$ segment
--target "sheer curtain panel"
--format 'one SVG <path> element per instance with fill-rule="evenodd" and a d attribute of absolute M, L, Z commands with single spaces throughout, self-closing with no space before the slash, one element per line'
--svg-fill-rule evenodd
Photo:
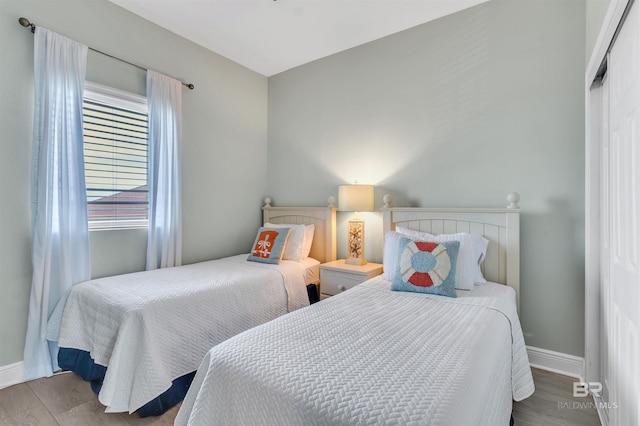
<path fill-rule="evenodd" d="M 182 117 L 182 101 L 181 82 L 151 70 L 147 70 L 147 86 L 149 150 L 148 184 L 149 194 L 149 224 L 146 269 L 148 270 L 181 265 L 182 243 L 181 210 L 181 183 L 180 160 Z"/>
<path fill-rule="evenodd" d="M 26 380 L 50 375 L 58 369 L 57 356 L 57 342 L 46 341 L 47 323 L 59 301 L 65 298 L 72 285 L 90 279 L 90 261 L 83 151 L 83 129 L 82 104 L 88 47 L 39 26 L 35 29 L 34 48 L 35 102 L 32 162 L 32 256 L 33 270 L 24 358 Z"/>

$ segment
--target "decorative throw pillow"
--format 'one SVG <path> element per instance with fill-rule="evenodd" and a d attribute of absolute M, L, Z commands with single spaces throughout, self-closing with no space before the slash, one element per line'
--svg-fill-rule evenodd
<path fill-rule="evenodd" d="M 396 229 L 397 232 L 409 238 L 435 242 L 456 241 L 460 242 L 456 273 L 456 282 L 455 287 L 458 289 L 469 290 L 473 290 L 475 282 L 481 274 L 480 267 L 480 258 L 484 259 L 484 252 L 481 252 L 477 246 L 476 241 L 473 235 L 468 233 L 441 234 L 435 235 L 425 232 L 412 230 L 398 226 Z"/>
<path fill-rule="evenodd" d="M 455 287 L 456 262 L 460 245 L 458 241 L 437 242 L 429 241 L 416 241 L 404 237 L 399 240 L 398 252 L 399 256 L 395 273 L 392 282 L 392 290 L 434 294 L 456 298 Z"/>
<path fill-rule="evenodd" d="M 399 258 L 399 243 L 403 235 L 394 231 L 390 231 L 385 234 L 384 239 L 385 237 L 383 252 L 383 278 L 387 280 L 392 281 L 395 274 Z"/>
<path fill-rule="evenodd" d="M 246 260 L 272 264 L 279 264 L 282 259 L 287 238 L 290 232 L 290 228 L 274 228 L 260 227 L 250 253 Z"/>

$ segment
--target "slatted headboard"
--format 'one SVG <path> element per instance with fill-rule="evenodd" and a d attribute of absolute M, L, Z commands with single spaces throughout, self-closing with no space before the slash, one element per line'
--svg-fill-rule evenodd
<path fill-rule="evenodd" d="M 271 198 L 265 198 L 265 204 L 263 207 L 263 223 L 292 224 L 296 224 L 315 225 L 315 233 L 310 253 L 310 257 L 314 258 L 323 263 L 336 260 L 336 208 L 331 205 L 328 207 L 275 207 L 271 206 Z"/>
<path fill-rule="evenodd" d="M 391 207 L 391 196 L 385 196 L 385 205 L 382 209 L 383 215 L 383 228 L 385 233 L 394 230 L 397 225 L 411 229 L 435 234 L 464 232 L 481 234 L 490 241 L 482 268 L 483 273 L 487 280 L 507 285 L 515 289 L 516 293 L 516 301 L 519 307 L 520 257 L 520 234 L 519 230 L 520 210 L 518 203 L 520 198 L 517 193 L 510 193 L 507 197 L 509 204 L 506 208 L 478 208 L 403 208 Z"/>

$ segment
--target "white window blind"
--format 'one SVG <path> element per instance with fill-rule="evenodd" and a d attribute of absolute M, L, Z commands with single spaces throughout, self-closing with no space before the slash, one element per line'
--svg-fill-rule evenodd
<path fill-rule="evenodd" d="M 85 88 L 83 107 L 84 125 L 84 153 L 89 225 L 90 229 L 105 228 L 119 228 L 146 227 L 148 216 L 148 198 L 147 181 L 148 147 L 147 104 L 145 97 L 87 82 Z"/>

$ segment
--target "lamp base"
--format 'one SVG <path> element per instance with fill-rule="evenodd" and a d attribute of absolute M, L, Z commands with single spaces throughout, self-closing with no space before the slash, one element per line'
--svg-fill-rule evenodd
<path fill-rule="evenodd" d="M 364 221 L 354 216 L 355 217 L 348 221 L 348 255 L 345 261 L 346 264 L 355 265 L 365 265 L 367 262 L 364 257 Z"/>
<path fill-rule="evenodd" d="M 363 258 L 349 258 L 345 259 L 345 261 L 346 264 L 362 266 L 367 264 L 367 260 Z"/>

